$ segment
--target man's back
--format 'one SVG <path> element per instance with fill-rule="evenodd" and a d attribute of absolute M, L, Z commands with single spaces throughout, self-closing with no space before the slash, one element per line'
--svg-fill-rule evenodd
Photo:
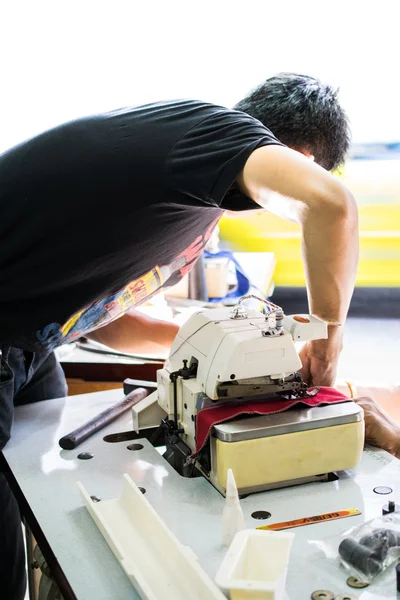
<path fill-rule="evenodd" d="M 105 324 L 158 291 L 167 281 L 170 286 L 187 272 L 201 252 L 212 230 L 222 213 L 221 206 L 224 197 L 252 151 L 261 144 L 280 144 L 262 124 L 243 113 L 196 101 L 176 101 L 129 108 L 68 123 L 34 138 L 8 151 L 0 159 L 0 340 L 30 349 L 48 349 Z M 249 201 L 243 197 L 236 208 L 244 208 Z"/>

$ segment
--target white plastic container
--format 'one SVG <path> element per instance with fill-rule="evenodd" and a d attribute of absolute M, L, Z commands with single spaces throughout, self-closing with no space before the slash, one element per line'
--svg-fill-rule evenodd
<path fill-rule="evenodd" d="M 205 273 L 208 297 L 211 298 L 224 298 L 228 292 L 229 286 L 228 282 L 229 268 L 229 259 L 222 257 L 210 257 L 205 260 Z"/>
<path fill-rule="evenodd" d="M 259 530 L 244 530 L 236 534 L 216 576 L 216 582 L 221 588 L 229 590 L 231 600 L 284 600 L 285 594 L 286 578 L 290 552 L 294 534 L 287 532 L 279 532 Z"/>

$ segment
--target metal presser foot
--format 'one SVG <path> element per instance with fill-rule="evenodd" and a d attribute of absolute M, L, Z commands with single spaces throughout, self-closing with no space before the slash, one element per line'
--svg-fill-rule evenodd
<path fill-rule="evenodd" d="M 311 398 L 315 396 L 319 392 L 320 388 L 318 387 L 314 387 L 310 389 L 304 388 L 306 389 L 301 389 L 293 390 L 289 392 L 277 393 L 278 397 L 288 400 L 293 400 L 305 398 Z"/>

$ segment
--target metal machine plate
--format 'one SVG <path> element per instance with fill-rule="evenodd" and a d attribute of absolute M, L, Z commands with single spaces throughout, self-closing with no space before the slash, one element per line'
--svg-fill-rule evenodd
<path fill-rule="evenodd" d="M 363 417 L 363 410 L 353 402 L 345 402 L 337 404 L 305 409 L 292 409 L 284 412 L 267 415 L 244 417 L 214 426 L 213 433 L 219 439 L 225 442 L 234 442 L 258 438 L 273 436 L 314 429 L 323 428 L 361 421 Z"/>

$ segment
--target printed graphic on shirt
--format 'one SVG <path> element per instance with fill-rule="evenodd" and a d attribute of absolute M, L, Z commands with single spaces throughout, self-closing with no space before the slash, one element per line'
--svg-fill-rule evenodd
<path fill-rule="evenodd" d="M 184 276 L 188 273 L 203 250 L 212 232 L 220 217 L 219 215 L 209 227 L 204 235 L 198 236 L 170 265 L 156 266 L 141 277 L 131 282 L 126 286 L 112 295 L 99 301 L 76 313 L 64 324 L 54 323 L 49 324 L 36 333 L 37 340 L 45 350 L 49 351 L 62 344 L 75 341 L 89 332 L 104 326 L 115 320 L 130 309 L 148 300 L 162 289 L 176 284 Z"/>

